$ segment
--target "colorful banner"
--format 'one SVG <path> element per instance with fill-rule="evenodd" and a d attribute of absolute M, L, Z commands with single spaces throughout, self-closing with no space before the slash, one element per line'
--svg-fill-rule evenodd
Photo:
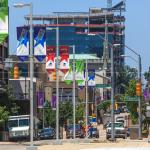
<path fill-rule="evenodd" d="M 50 73 L 51 73 L 56 69 L 55 62 L 56 58 L 55 60 L 56 54 L 56 47 L 54 46 L 47 46 L 46 54 L 47 52 L 46 57 L 46 70 Z"/>
<path fill-rule="evenodd" d="M 64 73 L 66 73 L 69 69 L 69 46 L 60 46 L 60 70 Z"/>
<path fill-rule="evenodd" d="M 44 102 L 44 92 L 43 91 L 39 91 L 38 93 L 37 91 L 37 102 L 38 108 L 43 108 Z"/>
<path fill-rule="evenodd" d="M 84 61 L 82 60 L 76 60 L 76 64 L 75 68 L 76 66 L 75 75 L 75 79 L 79 85 L 80 84 L 83 83 L 84 79 L 85 81 L 84 74 Z M 72 82 L 73 78 L 73 71 L 71 70 L 73 70 L 72 66 L 73 68 L 72 63 L 73 65 L 72 61 L 70 64 L 71 64 L 69 70 L 64 77 L 64 81 L 68 84 L 70 84 Z"/>
<path fill-rule="evenodd" d="M 22 62 L 23 61 L 24 61 L 28 59 L 29 51 L 29 27 L 17 27 L 17 41 L 18 39 L 17 50 L 16 54 Z"/>
<path fill-rule="evenodd" d="M 2 43 L 4 41 L 8 34 L 8 0 L 0 0 L 0 43 Z"/>
<path fill-rule="evenodd" d="M 144 100 L 150 100 L 150 93 L 148 88 L 147 87 L 144 91 Z"/>
<path fill-rule="evenodd" d="M 53 109 L 56 108 L 56 95 L 53 95 L 51 101 L 51 106 Z"/>
<path fill-rule="evenodd" d="M 34 27 L 34 55 L 37 59 L 37 60 L 41 62 L 45 58 L 46 54 L 46 27 Z"/>
<path fill-rule="evenodd" d="M 91 87 L 95 86 L 95 70 L 93 69 L 89 69 L 88 72 L 88 87 Z M 85 70 L 84 69 L 84 76 L 85 80 L 84 81 L 79 83 L 78 86 L 81 87 L 85 86 L 86 74 Z"/>

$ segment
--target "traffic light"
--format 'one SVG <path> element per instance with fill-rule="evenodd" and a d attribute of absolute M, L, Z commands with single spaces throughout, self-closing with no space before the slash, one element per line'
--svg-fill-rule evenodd
<path fill-rule="evenodd" d="M 19 69 L 16 63 L 14 66 L 14 79 L 18 79 L 19 77 Z"/>
<path fill-rule="evenodd" d="M 142 89 L 141 84 L 142 83 L 138 82 L 136 84 L 136 94 L 137 96 L 141 96 L 142 94 Z"/>
<path fill-rule="evenodd" d="M 55 70 L 52 75 L 53 77 L 52 76 L 53 80 L 56 80 L 56 70 Z"/>

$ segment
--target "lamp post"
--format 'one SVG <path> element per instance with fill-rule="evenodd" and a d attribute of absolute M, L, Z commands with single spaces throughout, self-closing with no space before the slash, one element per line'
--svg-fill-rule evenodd
<path fill-rule="evenodd" d="M 76 102 L 75 97 L 75 87 L 76 89 L 75 84 L 75 45 L 71 46 L 73 47 L 73 138 L 75 139 L 76 138 L 75 134 L 76 136 L 75 131 L 76 133 L 76 127 L 75 129 L 76 125 L 76 118 L 75 114 L 76 104 L 75 100 Z"/>
<path fill-rule="evenodd" d="M 30 60 L 30 146 L 26 148 L 29 150 L 35 150 L 38 148 L 34 146 L 33 143 L 33 125 L 34 127 L 33 122 L 34 121 L 33 118 L 34 120 L 33 115 L 33 74 L 34 70 L 33 57 L 33 26 L 32 28 L 33 24 L 33 4 L 31 3 L 27 4 L 19 3 L 18 4 L 14 4 L 14 7 L 18 8 L 29 7 L 30 11 L 30 52 L 29 56 Z"/>
<path fill-rule="evenodd" d="M 86 115 L 86 139 L 88 139 L 88 61 L 86 58 L 86 82 L 85 80 L 86 84 L 85 82 L 86 88 L 86 107 L 85 105 L 86 113 L 85 111 Z"/>
<path fill-rule="evenodd" d="M 105 43 L 106 41 L 109 47 L 110 45 L 111 49 L 111 57 L 110 55 L 111 59 L 110 57 L 111 61 L 111 139 L 109 140 L 114 141 L 115 141 L 114 124 L 115 122 L 114 115 L 114 106 L 115 102 L 114 97 L 114 90 L 115 86 L 114 81 L 114 58 L 113 54 L 114 56 L 113 51 L 114 47 L 118 46 L 120 44 L 113 44 L 109 42 L 107 42 L 109 41 L 98 34 L 87 34 L 91 36 L 96 36 L 96 35 L 101 38 Z"/>
<path fill-rule="evenodd" d="M 47 30 L 56 30 L 56 144 L 59 144 L 60 140 L 59 142 L 59 27 L 53 28 L 49 27 L 51 28 L 47 28 Z"/>
<path fill-rule="evenodd" d="M 142 79 L 140 78 L 142 77 L 141 74 L 142 70 L 141 59 L 141 55 L 137 53 L 137 52 L 126 45 L 125 46 L 125 47 L 135 54 L 138 58 L 138 61 L 133 58 L 134 57 L 128 56 L 123 56 L 125 57 L 129 57 L 138 63 L 138 79 L 141 84 Z M 139 114 L 139 134 L 138 139 L 141 140 L 142 138 L 142 121 L 141 106 L 141 98 L 142 97 L 138 96 L 138 100 Z"/>

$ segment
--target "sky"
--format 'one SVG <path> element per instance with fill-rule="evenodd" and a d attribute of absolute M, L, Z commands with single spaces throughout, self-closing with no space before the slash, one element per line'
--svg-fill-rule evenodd
<path fill-rule="evenodd" d="M 24 17 L 25 15 L 29 14 L 29 8 L 26 7 L 22 8 L 14 8 L 12 4 L 17 3 L 23 2 L 24 3 L 28 3 L 32 2 L 33 4 L 33 14 L 37 15 L 45 15 L 53 13 L 51 12 L 66 11 L 82 11 L 80 12 L 88 11 L 90 7 L 107 7 L 107 0 L 9 0 L 9 50 L 10 54 L 15 54 L 16 50 L 17 41 L 16 38 L 16 27 L 22 25 L 26 23 Z M 149 35 L 150 37 L 150 27 L 149 29 L 150 21 L 150 8 L 149 10 L 150 4 L 150 0 L 126 0 L 126 10 L 125 14 L 126 20 L 125 25 L 126 23 L 125 36 L 126 36 L 125 40 L 125 44 L 134 50 L 141 55 L 142 61 L 142 74 L 146 71 L 147 71 L 150 65 L 150 52 L 149 48 L 150 40 Z M 138 67 L 138 66 L 137 62 L 136 62 L 131 59 L 127 57 L 125 60 L 126 64 L 131 66 L 132 67 Z M 129 55 L 133 57 L 138 60 L 137 56 L 127 49 L 125 49 L 126 56 L 127 55 Z M 122 0 L 112 0 L 114 5 Z"/>

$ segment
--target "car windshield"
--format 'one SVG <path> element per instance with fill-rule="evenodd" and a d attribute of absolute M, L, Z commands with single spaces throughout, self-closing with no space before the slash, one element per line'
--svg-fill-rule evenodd
<path fill-rule="evenodd" d="M 69 130 L 73 130 L 73 125 L 69 125 L 68 128 Z M 75 125 L 76 130 L 77 129 L 80 129 L 80 125 Z"/>
<path fill-rule="evenodd" d="M 119 127 L 124 127 L 123 123 L 115 123 L 114 126 L 118 128 Z M 110 127 L 111 127 L 111 123 L 107 126 Z"/>
<path fill-rule="evenodd" d="M 10 128 L 14 127 L 18 127 L 18 119 L 16 120 L 10 120 L 8 121 L 8 125 Z"/>
<path fill-rule="evenodd" d="M 19 126 L 29 126 L 29 119 L 19 119 Z"/>

